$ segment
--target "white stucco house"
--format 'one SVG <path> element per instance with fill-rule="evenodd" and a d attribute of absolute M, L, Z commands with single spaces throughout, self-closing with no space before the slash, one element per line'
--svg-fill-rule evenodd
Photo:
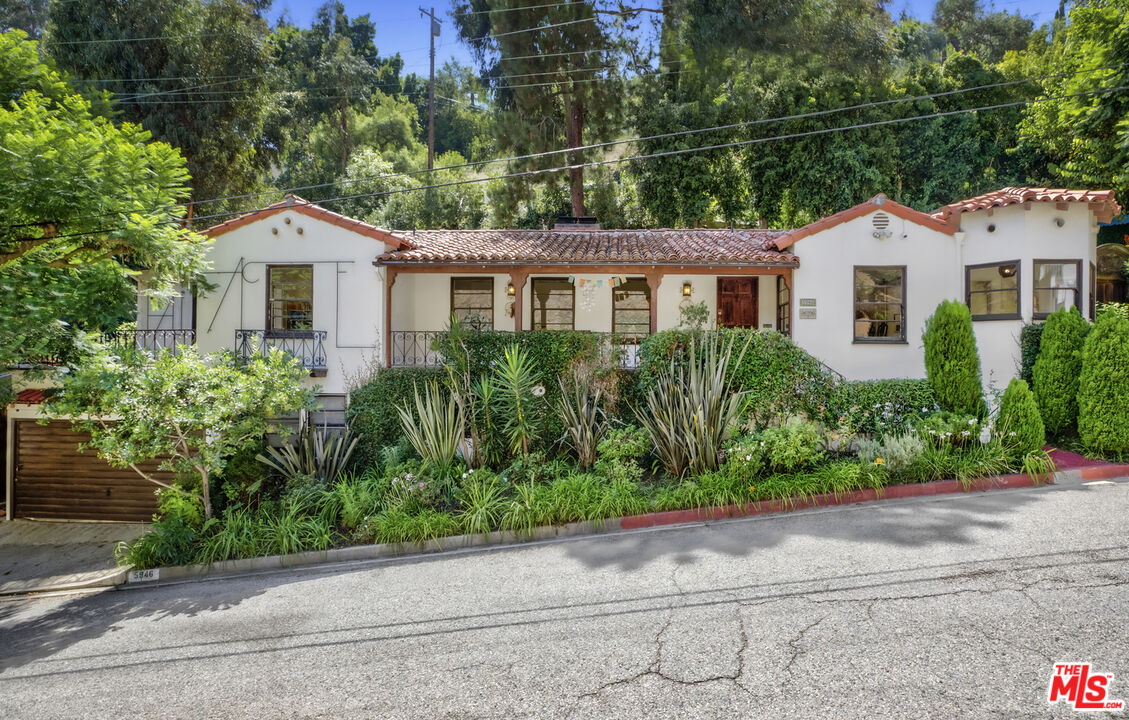
<path fill-rule="evenodd" d="M 921 332 L 926 319 L 943 299 L 959 299 L 972 310 L 985 384 L 1001 387 L 1018 371 L 1020 328 L 1063 306 L 1077 306 L 1085 318 L 1093 318 L 1099 223 L 1109 223 L 1121 210 L 1111 191 L 1023 188 L 1003 189 L 922 213 L 880 196 L 795 230 L 699 229 L 621 230 L 600 228 L 592 219 L 568 219 L 551 230 L 473 230 L 389 231 L 340 215 L 295 196 L 208 229 L 211 292 L 154 309 L 146 297 L 139 297 L 136 342 L 153 348 L 195 343 L 204 352 L 227 348 L 246 355 L 275 345 L 296 354 L 310 371 L 309 384 L 320 388 L 324 422 L 341 422 L 351 383 L 375 367 L 439 364 L 430 342 L 456 316 L 475 327 L 506 331 L 569 330 L 614 333 L 630 351 L 642 336 L 680 325 L 682 306 L 705 302 L 713 325 L 770 328 L 784 333 L 830 368 L 849 379 L 916 378 L 925 376 Z M 24 421 L 37 415 L 31 400 L 8 408 L 8 487 L 23 455 L 14 422 L 23 422 L 29 438 L 40 432 Z M 57 447 L 32 438 L 26 452 Z"/>

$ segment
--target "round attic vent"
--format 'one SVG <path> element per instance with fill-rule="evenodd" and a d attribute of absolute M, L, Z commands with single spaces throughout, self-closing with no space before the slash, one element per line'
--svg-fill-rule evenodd
<path fill-rule="evenodd" d="M 890 219 L 888 215 L 881 212 L 873 214 L 872 221 L 873 227 L 877 230 L 886 230 L 889 225 Z"/>

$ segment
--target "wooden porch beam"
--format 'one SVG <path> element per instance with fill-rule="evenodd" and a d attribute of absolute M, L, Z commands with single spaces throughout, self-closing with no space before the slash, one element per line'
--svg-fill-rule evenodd
<path fill-rule="evenodd" d="M 385 367 L 390 369 L 392 358 L 391 328 L 392 306 L 392 288 L 399 273 L 398 269 L 391 267 L 386 267 L 385 290 L 385 298 L 384 309 L 385 313 L 384 329 Z"/>

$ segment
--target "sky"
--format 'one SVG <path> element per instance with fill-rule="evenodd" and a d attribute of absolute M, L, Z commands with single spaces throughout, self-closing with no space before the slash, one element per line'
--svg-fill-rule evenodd
<path fill-rule="evenodd" d="M 428 24 L 418 11 L 419 4 L 400 0 L 343 0 L 347 14 L 352 17 L 369 13 L 375 21 L 377 27 L 375 42 L 380 53 L 386 56 L 399 52 L 405 63 L 405 73 L 414 72 L 425 76 L 428 71 Z M 445 60 L 454 59 L 465 64 L 471 64 L 471 58 L 465 47 L 456 39 L 449 15 L 452 5 L 448 0 L 428 0 L 434 3 L 436 15 L 445 20 L 440 36 L 436 40 L 436 66 L 441 66 Z M 1058 7 L 1059 0 L 989 0 L 985 4 L 1002 11 L 1019 12 L 1033 19 L 1037 25 L 1050 20 Z M 270 15 L 272 22 L 285 12 L 298 26 L 308 26 L 312 20 L 316 10 L 325 0 L 275 0 Z M 891 0 L 889 10 L 895 18 L 903 12 L 924 20 L 930 19 L 935 0 Z M 661 0 L 640 0 L 642 6 L 657 7 Z"/>

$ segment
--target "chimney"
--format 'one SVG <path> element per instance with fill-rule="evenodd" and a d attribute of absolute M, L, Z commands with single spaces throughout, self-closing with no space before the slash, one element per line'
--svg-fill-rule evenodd
<path fill-rule="evenodd" d="M 599 230 L 600 226 L 595 216 L 559 216 L 553 228 L 554 231 L 586 231 Z"/>

